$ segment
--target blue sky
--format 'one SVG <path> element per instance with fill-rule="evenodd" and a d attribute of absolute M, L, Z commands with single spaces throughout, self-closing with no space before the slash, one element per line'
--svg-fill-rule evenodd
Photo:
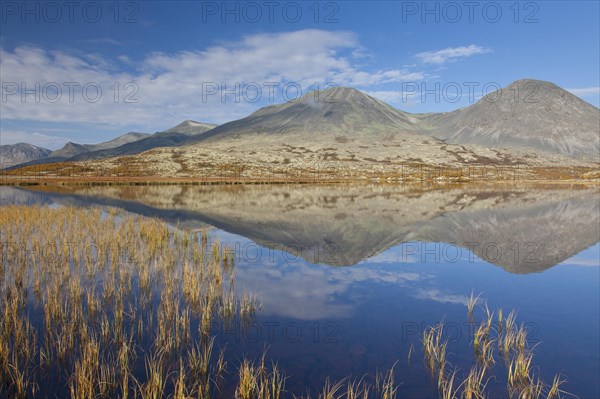
<path fill-rule="evenodd" d="M 313 89 L 333 86 L 353 86 L 408 112 L 446 112 L 471 104 L 487 92 L 525 77 L 552 81 L 598 107 L 600 100 L 600 10 L 598 1 L 568 2 L 550 1 L 528 2 L 372 2 L 345 1 L 305 2 L 276 1 L 238 2 L 147 1 L 119 2 L 36 2 L 4 1 L 1 6 L 0 77 L 2 84 L 0 144 L 9 144 L 23 141 L 54 149 L 69 141 L 88 143 L 104 141 L 129 131 L 156 132 L 188 119 L 219 124 L 245 116 L 259 107 L 292 99 Z M 227 94 L 220 92 L 223 84 Z"/>

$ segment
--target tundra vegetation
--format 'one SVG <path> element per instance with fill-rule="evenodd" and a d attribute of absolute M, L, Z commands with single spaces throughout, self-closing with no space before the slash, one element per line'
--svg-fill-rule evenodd
<path fill-rule="evenodd" d="M 215 346 L 215 327 L 237 322 L 247 326 L 261 306 L 251 293 L 238 294 L 235 289 L 235 265 L 231 254 L 218 242 L 212 242 L 207 231 L 192 232 L 175 229 L 156 219 L 129 215 L 112 209 L 28 206 L 3 206 L 0 214 L 0 397 L 23 398 L 31 397 L 112 398 L 204 398 L 223 397 L 272 399 L 296 396 L 286 390 L 287 375 L 274 363 L 268 364 L 265 354 L 259 359 L 241 358 L 237 364 L 227 364 L 224 348 Z M 566 393 L 561 389 L 564 379 L 558 374 L 550 385 L 541 381 L 533 364 L 533 348 L 528 344 L 526 327 L 516 325 L 514 311 L 504 317 L 502 310 L 494 312 L 485 307 L 483 321 L 476 326 L 476 299 L 472 293 L 467 314 L 474 326 L 472 368 L 464 374 L 449 363 L 443 323 L 428 327 L 422 334 L 422 349 L 426 366 L 433 377 L 441 398 L 484 398 L 490 379 L 506 375 L 506 390 L 512 398 L 557 398 Z M 327 380 L 315 397 L 322 398 L 395 398 L 402 386 L 393 367 L 389 371 L 375 373 L 373 380 L 348 378 L 338 382 Z"/>

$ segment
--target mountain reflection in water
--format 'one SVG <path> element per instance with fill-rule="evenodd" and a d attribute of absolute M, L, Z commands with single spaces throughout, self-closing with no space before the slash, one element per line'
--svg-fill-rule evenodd
<path fill-rule="evenodd" d="M 509 272 L 523 274 L 543 271 L 597 243 L 600 238 L 600 207 L 597 190 L 564 188 L 540 189 L 509 187 L 501 191 L 487 187 L 428 189 L 386 185 L 260 185 L 256 186 L 154 186 L 62 187 L 51 190 L 8 188 L 0 189 L 0 203 L 55 203 L 63 205 L 86 206 L 92 205 L 116 207 L 133 213 L 160 218 L 170 223 L 194 229 L 210 226 L 247 238 L 262 247 L 285 251 L 293 256 L 300 256 L 309 262 L 337 266 L 351 266 L 401 244 L 403 256 L 408 257 L 416 254 L 451 262 L 470 253 Z"/>

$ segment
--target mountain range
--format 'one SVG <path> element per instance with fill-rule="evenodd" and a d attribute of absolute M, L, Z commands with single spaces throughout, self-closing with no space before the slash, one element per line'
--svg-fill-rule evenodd
<path fill-rule="evenodd" d="M 326 91 L 308 93 L 301 98 L 281 104 L 264 107 L 244 118 L 217 126 L 188 120 L 170 129 L 150 135 L 139 133 L 129 133 L 108 142 L 93 145 L 69 143 L 59 150 L 47 154 L 30 151 L 15 158 L 5 155 L 5 164 L 30 161 L 24 165 L 63 161 L 94 162 L 101 168 L 103 160 L 138 154 L 153 150 L 153 164 L 172 163 L 175 157 L 179 165 L 164 167 L 170 170 L 192 170 L 199 165 L 197 160 L 225 159 L 253 163 L 298 163 L 329 161 L 348 161 L 388 163 L 402 161 L 442 164 L 477 162 L 498 163 L 528 163 L 533 159 L 544 164 L 596 163 L 600 161 L 600 110 L 552 83 L 524 78 L 483 97 L 473 105 L 447 113 L 409 114 L 353 88 L 333 88 Z M 17 153 L 9 146 L 2 146 L 2 154 Z M 142 153 L 140 161 L 148 157 Z"/>
<path fill-rule="evenodd" d="M 100 158 L 123 155 L 131 155 L 158 147 L 166 147 L 179 145 L 191 136 L 205 132 L 215 127 L 217 125 L 206 124 L 190 120 L 186 120 L 176 126 L 161 132 L 153 134 L 130 132 L 109 141 L 96 144 L 81 144 L 69 142 L 60 149 L 53 151 L 23 143 L 0 146 L 0 155 L 3 165 L 11 166 L 19 164 L 26 165 L 87 159 Z M 28 150 L 29 146 L 37 150 Z"/>
<path fill-rule="evenodd" d="M 134 142 L 141 140 L 149 136 L 149 134 L 145 133 L 130 132 L 109 141 L 96 144 L 80 144 L 69 142 L 62 148 L 51 153 L 49 157 L 55 157 L 70 158 L 84 153 L 105 150 L 115 148 Z"/>
<path fill-rule="evenodd" d="M 52 151 L 50 150 L 26 143 L 19 143 L 11 145 L 0 145 L 0 167 L 11 166 L 31 161 L 49 157 Z"/>

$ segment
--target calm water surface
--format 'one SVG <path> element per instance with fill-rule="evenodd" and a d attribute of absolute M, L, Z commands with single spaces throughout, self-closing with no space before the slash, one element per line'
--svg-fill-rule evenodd
<path fill-rule="evenodd" d="M 582 398 L 600 398 L 600 288 L 600 207 L 597 190 L 512 188 L 502 191 L 491 189 L 421 189 L 387 186 L 238 186 L 230 187 L 166 186 L 158 187 L 116 187 L 62 188 L 51 191 L 0 188 L 0 204 L 117 207 L 127 212 L 160 218 L 176 228 L 196 230 L 210 227 L 213 238 L 227 244 L 236 259 L 236 288 L 241 296 L 245 291 L 255 293 L 262 305 L 253 325 L 218 330 L 216 344 L 227 347 L 229 360 L 234 363 L 245 355 L 258 358 L 266 346 L 268 357 L 276 361 L 289 377 L 287 389 L 300 395 L 307 388 L 318 389 L 328 378 L 360 377 L 395 366 L 400 397 L 432 397 L 437 392 L 423 365 L 419 336 L 424 328 L 444 319 L 449 345 L 449 361 L 460 370 L 468 370 L 472 362 L 472 325 L 468 323 L 466 298 L 471 292 L 480 293 L 490 309 L 518 310 L 517 320 L 526 324 L 531 341 L 536 344 L 534 361 L 542 378 L 549 382 L 558 371 L 568 380 L 564 388 Z M 505 397 L 501 367 L 497 374 L 498 383 L 491 381 L 494 397 Z"/>

